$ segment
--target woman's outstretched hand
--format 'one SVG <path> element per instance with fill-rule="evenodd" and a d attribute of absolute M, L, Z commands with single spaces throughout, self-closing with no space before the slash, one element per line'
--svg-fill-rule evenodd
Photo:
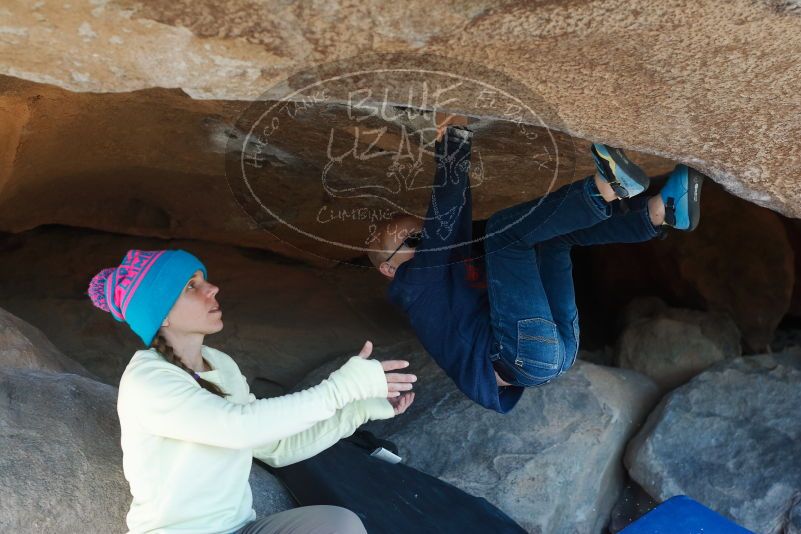
<path fill-rule="evenodd" d="M 413 403 L 415 396 L 415 392 L 405 392 L 401 396 L 389 399 L 388 400 L 393 407 L 395 415 L 399 415 L 405 412 L 408 407 Z"/>
<path fill-rule="evenodd" d="M 388 360 L 380 362 L 384 370 L 388 386 L 388 393 L 387 397 L 391 399 L 400 397 L 402 391 L 409 391 L 413 388 L 412 383 L 416 381 L 417 377 L 412 374 L 390 372 L 409 367 L 409 362 L 404 360 Z M 357 356 L 367 359 L 371 356 L 373 346 L 371 342 L 367 340 Z M 408 401 L 407 407 L 412 402 Z M 396 407 L 396 414 L 398 413 Z"/>

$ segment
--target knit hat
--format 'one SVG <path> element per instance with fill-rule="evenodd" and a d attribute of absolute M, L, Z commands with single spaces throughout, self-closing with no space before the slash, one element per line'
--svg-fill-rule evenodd
<path fill-rule="evenodd" d="M 163 321 L 180 295 L 190 278 L 200 269 L 207 278 L 207 271 L 202 262 L 193 255 L 183 250 L 170 250 L 148 251 L 131 249 L 127 252 L 119 266 L 103 269 L 92 278 L 87 293 L 95 306 L 110 313 L 117 321 L 126 322 L 149 348 Z"/>

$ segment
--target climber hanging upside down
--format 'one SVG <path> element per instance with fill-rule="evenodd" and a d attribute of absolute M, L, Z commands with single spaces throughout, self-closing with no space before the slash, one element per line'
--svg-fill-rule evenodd
<path fill-rule="evenodd" d="M 391 219 L 376 230 L 368 255 L 375 268 L 390 281 L 387 297 L 405 313 L 425 349 L 465 395 L 485 407 L 504 414 L 513 408 L 526 388 L 544 385 L 573 366 L 579 349 L 579 320 L 575 301 L 570 252 L 573 245 L 644 242 L 655 237 L 666 238 L 667 227 L 690 232 L 697 227 L 700 215 L 700 190 L 705 176 L 686 166 L 678 164 L 656 196 L 639 195 L 649 187 L 649 178 L 618 149 L 596 143 L 590 148 L 598 172 L 541 197 L 498 211 L 487 220 L 484 243 L 486 286 L 475 283 L 476 262 L 471 249 L 472 234 L 471 193 L 469 183 L 470 156 L 473 136 L 465 117 L 451 116 L 439 123 L 435 147 L 436 171 L 430 204 L 425 220 L 405 215 Z"/>

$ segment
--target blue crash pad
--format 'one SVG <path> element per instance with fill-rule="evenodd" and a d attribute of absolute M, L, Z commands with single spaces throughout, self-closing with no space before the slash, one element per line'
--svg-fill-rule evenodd
<path fill-rule="evenodd" d="M 680 494 L 665 501 L 621 531 L 620 534 L 755 534 L 728 519 L 686 496 Z"/>

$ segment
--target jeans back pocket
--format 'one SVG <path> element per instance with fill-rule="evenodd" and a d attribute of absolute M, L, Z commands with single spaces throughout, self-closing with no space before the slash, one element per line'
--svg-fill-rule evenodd
<path fill-rule="evenodd" d="M 558 336 L 557 326 L 555 322 L 543 317 L 535 317 L 518 321 L 517 352 L 515 363 L 527 374 L 533 378 L 544 379 L 551 378 L 559 372 L 563 358 Z"/>

